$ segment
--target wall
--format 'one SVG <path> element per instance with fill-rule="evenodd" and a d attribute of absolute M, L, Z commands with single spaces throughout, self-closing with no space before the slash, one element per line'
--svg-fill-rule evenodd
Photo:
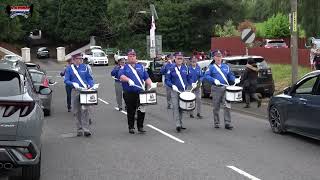
<path fill-rule="evenodd" d="M 282 64 L 291 64 L 291 59 L 290 48 L 267 48 L 257 47 L 255 48 L 249 48 L 249 55 L 259 55 L 264 57 L 269 63 Z M 228 50 L 231 54 L 232 55 L 244 55 L 245 53 L 245 44 L 241 41 L 240 37 L 221 37 L 216 38 L 216 37 L 211 39 L 211 50 L 219 49 L 224 50 Z M 307 49 L 298 49 L 298 59 L 299 65 L 305 66 L 309 66 L 310 62 L 309 61 L 309 50 Z M 299 44 L 304 46 L 303 40 L 301 40 Z"/>

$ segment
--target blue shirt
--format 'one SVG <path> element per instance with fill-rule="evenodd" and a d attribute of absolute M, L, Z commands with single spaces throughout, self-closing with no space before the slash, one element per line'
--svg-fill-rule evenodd
<path fill-rule="evenodd" d="M 136 85 L 141 87 L 142 86 L 137 78 L 132 71 L 132 70 L 129 66 L 131 65 L 127 64 L 121 69 L 119 69 L 118 75 L 119 79 L 122 75 L 124 75 L 132 80 L 135 84 Z M 149 77 L 149 76 L 143 65 L 142 65 L 138 63 L 133 67 L 136 70 L 141 82 L 144 83 L 144 81 L 148 79 Z M 138 93 L 144 90 L 134 86 L 129 86 L 128 82 L 122 82 L 122 86 L 124 91 L 127 92 L 131 92 Z"/>
<path fill-rule="evenodd" d="M 78 68 L 75 64 L 74 66 L 82 80 L 89 88 L 93 86 L 94 82 L 93 77 L 92 77 L 86 64 L 80 64 Z M 73 86 L 72 82 L 78 83 L 80 87 L 84 87 L 82 85 L 74 73 L 71 66 L 69 66 L 66 68 L 64 82 L 68 85 Z"/>
<path fill-rule="evenodd" d="M 189 72 L 188 75 L 188 80 L 189 84 L 196 83 L 197 81 L 200 82 L 202 81 L 204 76 L 203 77 L 203 73 L 199 65 L 197 64 L 195 68 L 191 65 L 188 67 Z"/>
<path fill-rule="evenodd" d="M 174 63 L 167 62 L 167 63 L 163 65 L 160 71 L 160 72 L 162 75 L 166 75 L 166 74 L 170 68 L 173 64 Z"/>
<path fill-rule="evenodd" d="M 180 70 L 175 63 L 174 63 L 168 71 L 166 75 L 166 77 L 165 82 L 168 87 L 172 87 L 172 85 L 178 86 L 176 87 L 182 92 L 186 90 L 189 85 L 188 82 L 188 70 L 187 66 L 183 65 L 180 66 Z M 181 77 L 185 86 L 185 90 L 176 72 L 176 66 L 181 75 Z"/>
<path fill-rule="evenodd" d="M 118 79 L 115 79 L 115 82 L 120 82 L 120 77 L 117 75 L 119 75 L 119 71 L 121 68 L 121 66 L 117 65 L 116 65 L 111 72 L 111 76 L 115 77 L 116 78 Z"/>
<path fill-rule="evenodd" d="M 211 64 L 208 69 L 205 73 L 205 78 L 212 84 L 214 84 L 214 80 L 216 79 L 219 80 L 221 84 L 227 85 L 227 83 L 222 76 L 218 71 L 214 65 L 215 64 Z M 227 64 L 222 63 L 220 67 L 221 70 L 224 75 L 228 81 L 229 84 L 234 84 L 235 78 L 235 77 L 230 68 Z M 219 69 L 219 66 L 218 67 Z"/>

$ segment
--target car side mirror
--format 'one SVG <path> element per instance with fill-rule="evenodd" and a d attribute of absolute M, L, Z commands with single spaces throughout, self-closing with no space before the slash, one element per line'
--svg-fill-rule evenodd
<path fill-rule="evenodd" d="M 38 93 L 42 95 L 48 95 L 52 93 L 52 90 L 50 88 L 42 86 L 40 86 Z"/>
<path fill-rule="evenodd" d="M 291 89 L 290 85 L 289 87 L 284 88 L 283 93 L 285 94 L 289 94 L 291 90 Z"/>
<path fill-rule="evenodd" d="M 54 80 L 50 79 L 49 78 L 49 83 L 50 85 L 54 85 L 56 82 Z"/>

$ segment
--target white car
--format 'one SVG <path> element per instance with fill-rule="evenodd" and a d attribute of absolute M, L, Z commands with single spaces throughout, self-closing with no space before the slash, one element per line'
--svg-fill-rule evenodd
<path fill-rule="evenodd" d="M 3 60 L 10 61 L 16 61 L 20 60 L 21 61 L 22 60 L 20 56 L 16 55 L 5 55 L 3 58 Z"/>
<path fill-rule="evenodd" d="M 127 60 L 128 60 L 128 56 L 124 54 L 121 54 L 120 51 L 116 51 L 118 52 L 115 54 L 114 53 L 114 58 L 115 62 L 118 62 L 118 60 L 123 58 Z"/>
<path fill-rule="evenodd" d="M 94 65 L 107 65 L 108 67 L 108 58 L 104 51 L 103 51 L 99 49 L 91 49 L 86 55 L 84 52 L 83 57 L 83 59 L 89 62 L 89 64 Z"/>

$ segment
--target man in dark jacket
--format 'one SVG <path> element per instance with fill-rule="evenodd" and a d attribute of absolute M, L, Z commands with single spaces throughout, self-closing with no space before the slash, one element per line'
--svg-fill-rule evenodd
<path fill-rule="evenodd" d="M 261 105 L 261 100 L 258 96 L 256 92 L 257 81 L 258 75 L 258 69 L 256 64 L 254 60 L 253 59 L 249 59 L 247 65 L 246 64 L 246 69 L 242 78 L 241 78 L 243 82 L 243 91 L 245 94 L 245 101 L 246 105 L 245 108 L 249 108 L 250 106 L 250 97 L 251 97 L 257 101 L 259 108 Z"/>

